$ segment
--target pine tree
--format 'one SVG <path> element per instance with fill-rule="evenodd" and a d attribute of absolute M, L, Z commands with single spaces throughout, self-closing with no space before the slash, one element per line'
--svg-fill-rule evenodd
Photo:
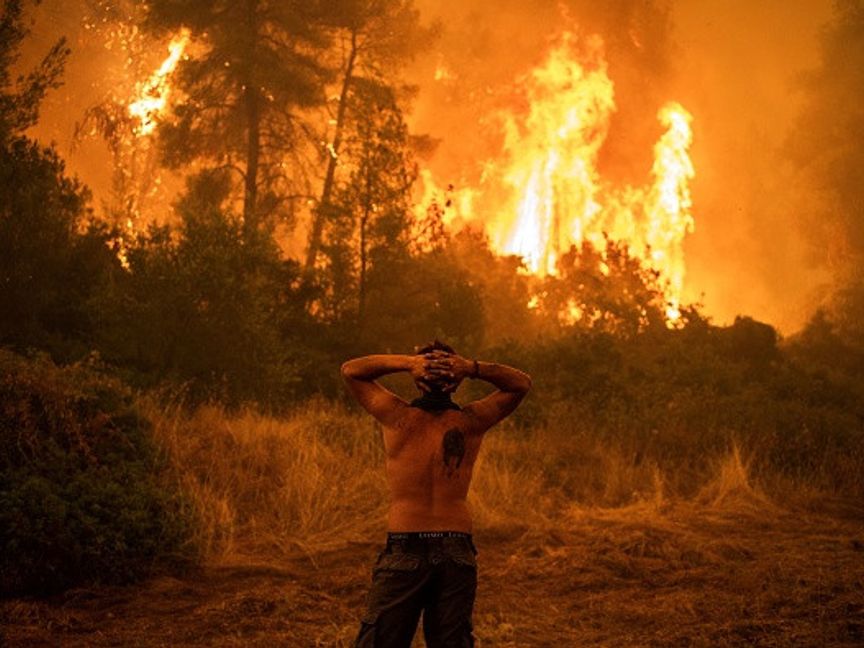
<path fill-rule="evenodd" d="M 36 124 L 41 103 L 47 91 L 60 86 L 65 62 L 70 52 L 64 39 L 60 39 L 49 51 L 38 66 L 26 74 L 13 79 L 12 69 L 19 59 L 21 44 L 29 32 L 24 23 L 24 8 L 27 3 L 20 0 L 4 0 L 0 17 L 0 143 L 6 143 L 10 138 L 22 135 L 27 129 Z"/>
<path fill-rule="evenodd" d="M 181 62 L 177 72 L 179 90 L 184 95 L 174 108 L 173 117 L 160 127 L 164 158 L 168 166 L 179 167 L 197 161 L 236 172 L 242 180 L 244 230 L 248 238 L 264 219 L 282 205 L 297 179 L 287 169 L 286 161 L 301 145 L 308 129 L 297 116 L 297 110 L 323 103 L 325 70 L 318 60 L 327 43 L 320 3 L 295 0 L 151 0 L 144 24 L 152 32 L 176 31 L 184 27 L 190 30 L 194 44 L 189 58 Z"/>
<path fill-rule="evenodd" d="M 339 166 L 349 168 L 357 162 L 350 158 L 350 152 L 342 149 L 345 140 L 356 136 L 358 129 L 369 128 L 363 123 L 367 116 L 363 112 L 368 106 L 372 92 L 383 96 L 406 89 L 398 80 L 402 66 L 432 41 L 438 29 L 421 26 L 418 13 L 410 0 L 346 0 L 339 7 L 332 20 L 339 57 L 334 66 L 338 69 L 338 100 L 330 117 L 333 128 L 326 147 L 326 169 L 320 197 L 312 216 L 304 269 L 307 280 L 313 272 L 327 222 L 340 217 L 335 211 L 335 195 L 339 190 Z"/>
<path fill-rule="evenodd" d="M 378 84 L 355 80 L 355 89 L 349 104 L 357 116 L 351 136 L 345 142 L 344 158 L 351 160 L 351 172 L 336 189 L 332 198 L 333 214 L 325 230 L 326 250 L 332 267 L 340 269 L 340 276 L 331 276 L 335 293 L 344 295 L 346 288 L 355 288 L 356 294 L 351 298 L 340 297 L 342 304 L 356 304 L 356 316 L 362 322 L 366 312 L 370 266 L 374 264 L 385 265 L 407 256 L 411 223 L 411 190 L 417 174 L 407 128 L 393 91 Z M 345 274 L 346 258 L 353 272 L 353 280 Z"/>

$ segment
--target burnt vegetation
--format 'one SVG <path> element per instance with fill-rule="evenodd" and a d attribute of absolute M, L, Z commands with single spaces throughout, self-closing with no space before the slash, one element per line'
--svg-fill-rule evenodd
<path fill-rule="evenodd" d="M 864 338 L 861 278 L 850 271 L 833 299 L 798 333 L 782 338 L 772 326 L 742 315 L 728 326 L 716 325 L 693 303 L 669 326 L 661 280 L 618 243 L 573 248 L 561 257 L 558 274 L 541 279 L 520 272 L 520 259 L 498 256 L 481 233 L 445 229 L 446 198 L 419 217 L 411 208 L 418 156 L 431 145 L 405 126 L 411 90 L 400 81 L 399 69 L 436 30 L 421 26 L 410 1 L 244 2 L 152 0 L 140 27 L 158 35 L 185 25 L 208 35 L 177 73 L 183 99 L 158 131 L 161 162 L 186 174 L 186 187 L 173 207 L 169 225 L 153 225 L 130 238 L 93 209 L 86 187 L 68 175 L 57 152 L 27 137 L 45 92 L 61 83 L 66 43 L 53 46 L 40 65 L 16 79 L 18 48 L 27 34 L 24 1 L 5 0 L 0 25 L 0 454 L 0 585 L 3 593 L 44 592 L 91 580 L 128 581 L 163 561 L 187 561 L 222 532 L 202 533 L 207 503 L 187 504 L 188 488 L 213 476 L 183 477 L 160 452 L 138 400 L 155 420 L 168 405 L 292 415 L 323 397 L 339 414 L 315 417 L 318 436 L 349 457 L 359 452 L 344 430 L 372 434 L 345 424 L 338 367 L 346 357 L 371 352 L 404 352 L 423 340 L 441 337 L 467 356 L 490 357 L 523 368 L 534 377 L 534 387 L 508 434 L 537 430 L 558 449 L 541 458 L 519 448 L 519 466 L 541 474 L 565 501 L 622 505 L 646 495 L 636 487 L 614 492 L 584 478 L 588 448 L 611 448 L 633 471 L 666 475 L 667 493 L 694 496 L 721 457 L 736 447 L 750 459 L 748 468 L 769 494 L 793 484 L 836 499 L 864 498 Z M 312 201 L 313 223 L 304 259 L 285 255 L 275 233 L 293 219 L 296 205 Z M 862 48 L 861 12 L 845 2 L 833 30 L 826 32 L 826 67 L 847 40 Z M 860 221 L 860 187 L 842 173 L 832 188 L 850 224 Z M 821 86 L 832 82 L 824 71 L 813 76 L 812 122 L 822 124 Z M 842 138 L 854 141 L 843 169 L 864 149 L 863 130 L 850 122 Z M 804 143 L 795 154 L 809 159 L 827 188 L 829 161 L 813 160 Z M 228 458 L 240 442 L 219 430 L 212 439 Z M 464 449 L 457 438 L 445 451 L 457 468 Z M 321 134 L 310 114 L 324 115 L 332 128 Z M 260 472 L 277 476 L 281 468 L 266 461 Z M 471 384 L 458 399 L 479 395 Z"/>

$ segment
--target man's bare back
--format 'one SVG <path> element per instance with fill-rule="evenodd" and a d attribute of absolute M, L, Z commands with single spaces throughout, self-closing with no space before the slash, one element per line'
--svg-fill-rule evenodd
<path fill-rule="evenodd" d="M 500 364 L 468 360 L 454 353 L 435 351 L 414 356 L 394 355 L 367 356 L 344 363 L 342 372 L 349 387 L 362 406 L 383 424 L 387 475 L 391 493 L 388 523 L 389 531 L 471 531 L 471 518 L 466 499 L 474 466 L 485 432 L 513 411 L 530 388 L 530 378 L 521 371 Z M 465 378 L 485 380 L 498 388 L 495 392 L 462 408 L 413 406 L 375 382 L 381 376 L 402 371 L 409 371 L 428 401 L 447 403 L 450 395 Z"/>
<path fill-rule="evenodd" d="M 378 355 L 347 361 L 341 369 L 347 385 L 360 404 L 382 424 L 386 459 L 386 471 L 391 492 L 387 542 L 376 563 L 361 627 L 355 643 L 355 648 L 409 648 L 422 613 L 426 644 L 430 646 L 474 646 L 471 618 L 477 584 L 476 548 L 471 537 L 472 518 L 466 501 L 474 467 L 485 432 L 513 411 L 530 388 L 531 380 L 524 372 L 502 365 L 465 359 L 437 340 L 414 356 Z M 409 371 L 423 395 L 410 404 L 375 382 L 386 374 Z M 498 388 L 495 392 L 460 409 L 449 397 L 465 378 L 485 380 Z"/>
<path fill-rule="evenodd" d="M 413 531 L 450 530 L 471 532 L 471 517 L 466 500 L 474 466 L 484 435 L 464 412 L 450 410 L 435 414 L 413 407 L 394 427 L 384 427 L 384 444 L 386 456 L 386 469 L 391 496 L 387 527 L 392 531 Z"/>

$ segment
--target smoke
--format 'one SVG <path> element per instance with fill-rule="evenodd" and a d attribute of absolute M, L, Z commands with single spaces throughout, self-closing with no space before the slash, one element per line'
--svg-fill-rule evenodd
<path fill-rule="evenodd" d="M 817 199 L 811 182 L 800 175 L 785 153 L 786 142 L 798 136 L 796 125 L 806 99 L 800 84 L 801 74 L 819 61 L 819 31 L 831 15 L 831 3 L 806 0 L 779 2 L 711 1 L 683 4 L 676 15 L 676 35 L 683 58 L 675 89 L 695 115 L 696 144 L 693 151 L 698 177 L 693 187 L 697 230 L 689 242 L 687 254 L 691 288 L 705 292 L 707 311 L 723 321 L 744 312 L 778 325 L 785 333 L 799 328 L 824 296 L 829 275 L 814 253 L 818 246 L 805 223 Z"/>
<path fill-rule="evenodd" d="M 804 107 L 786 144 L 786 151 L 803 178 L 814 183 L 816 204 L 805 220 L 808 231 L 817 244 L 818 259 L 844 281 L 860 279 L 864 250 L 864 180 L 861 170 L 864 166 L 864 113 L 861 102 L 864 91 L 864 3 L 860 0 L 843 0 L 836 3 L 834 16 L 820 36 L 820 59 L 818 65 L 804 75 L 800 83 L 805 99 Z"/>

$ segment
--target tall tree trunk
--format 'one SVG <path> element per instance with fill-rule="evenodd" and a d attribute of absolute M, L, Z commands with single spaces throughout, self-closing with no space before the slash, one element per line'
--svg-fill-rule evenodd
<path fill-rule="evenodd" d="M 333 138 L 329 152 L 327 168 L 320 201 L 313 213 L 313 218 L 309 236 L 307 251 L 304 267 L 304 281 L 308 281 L 311 276 L 320 246 L 325 222 L 331 208 L 331 202 L 335 179 L 335 173 L 338 161 L 338 153 L 341 143 L 346 115 L 348 98 L 357 54 L 357 32 L 355 28 L 351 34 L 351 46 L 344 73 L 337 112 L 337 116 Z"/>
<path fill-rule="evenodd" d="M 247 86 L 245 100 L 248 125 L 247 158 L 244 193 L 244 230 L 247 240 L 255 231 L 258 225 L 257 204 L 257 183 L 260 149 L 260 124 L 259 99 L 257 91 Z"/>
<path fill-rule="evenodd" d="M 371 186 L 372 181 L 371 176 L 371 170 L 370 166 L 371 162 L 367 162 L 366 183 L 366 188 L 363 213 L 360 222 L 360 267 L 359 286 L 358 313 L 359 327 L 362 328 L 364 323 L 366 304 L 366 286 L 367 264 L 367 229 L 372 207 Z"/>
<path fill-rule="evenodd" d="M 260 149 L 260 92 L 256 79 L 256 60 L 255 43 L 258 36 L 257 19 L 257 0 L 247 0 L 247 60 L 248 66 L 246 86 L 244 93 L 244 98 L 247 126 L 246 172 L 244 182 L 244 203 L 243 214 L 245 239 L 249 240 L 258 227 L 257 202 L 258 176 Z"/>

